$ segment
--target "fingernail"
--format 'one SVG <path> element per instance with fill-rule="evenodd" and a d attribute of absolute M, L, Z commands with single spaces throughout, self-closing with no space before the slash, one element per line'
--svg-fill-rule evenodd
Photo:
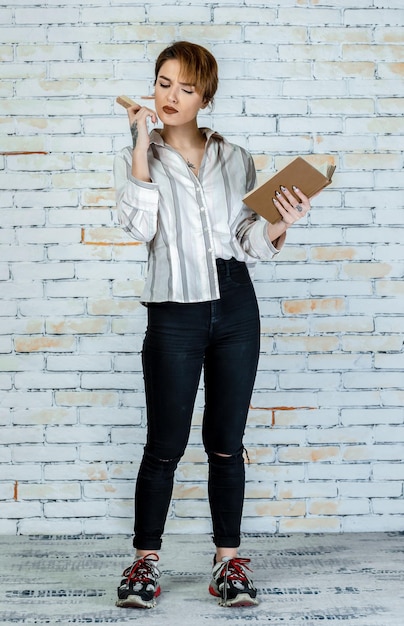
<path fill-rule="evenodd" d="M 282 191 L 286 191 L 286 188 L 283 186 L 280 187 Z"/>
<path fill-rule="evenodd" d="M 292 187 L 294 191 L 299 191 L 299 189 L 295 186 L 293 185 Z"/>
<path fill-rule="evenodd" d="M 277 202 L 278 201 L 274 198 L 272 198 L 273 203 L 276 204 Z"/>
<path fill-rule="evenodd" d="M 280 197 L 281 195 L 277 190 L 275 193 L 277 197 Z"/>

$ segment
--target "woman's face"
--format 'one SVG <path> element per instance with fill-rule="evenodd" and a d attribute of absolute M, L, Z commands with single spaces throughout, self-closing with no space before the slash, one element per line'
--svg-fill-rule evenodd
<path fill-rule="evenodd" d="M 167 61 L 162 65 L 156 80 L 155 89 L 155 104 L 157 115 L 164 124 L 176 126 L 180 126 L 194 121 L 200 109 L 207 106 L 200 93 L 197 92 L 194 85 L 184 82 L 182 75 L 180 61 L 173 59 Z"/>

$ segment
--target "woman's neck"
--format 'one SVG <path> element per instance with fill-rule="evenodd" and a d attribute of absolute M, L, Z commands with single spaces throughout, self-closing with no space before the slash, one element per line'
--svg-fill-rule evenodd
<path fill-rule="evenodd" d="M 182 150 L 192 149 L 203 147 L 205 143 L 205 137 L 196 124 L 191 127 L 185 127 L 165 126 L 161 132 L 161 135 L 165 142 L 174 148 Z"/>

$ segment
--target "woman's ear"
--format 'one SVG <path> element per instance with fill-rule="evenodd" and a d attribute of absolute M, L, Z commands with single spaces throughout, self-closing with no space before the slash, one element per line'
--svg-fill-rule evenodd
<path fill-rule="evenodd" d="M 205 99 L 202 104 L 200 108 L 203 109 L 205 109 L 210 103 L 211 102 L 207 99 Z"/>

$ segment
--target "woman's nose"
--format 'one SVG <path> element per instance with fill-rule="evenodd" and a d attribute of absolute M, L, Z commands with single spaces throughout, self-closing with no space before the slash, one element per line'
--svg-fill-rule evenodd
<path fill-rule="evenodd" d="M 172 88 L 169 93 L 168 96 L 168 100 L 171 102 L 177 102 L 177 96 L 176 91 Z"/>

